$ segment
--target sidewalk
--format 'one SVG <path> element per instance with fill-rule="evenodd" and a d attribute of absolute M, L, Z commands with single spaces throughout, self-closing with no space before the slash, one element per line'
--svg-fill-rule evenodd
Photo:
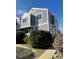
<path fill-rule="evenodd" d="M 57 50 L 46 50 L 48 51 L 44 51 L 46 52 L 42 54 L 38 59 L 52 59 L 52 58 L 54 55 L 56 51 Z"/>
<path fill-rule="evenodd" d="M 19 44 L 16 44 L 16 47 L 26 48 L 27 49 L 32 49 Z"/>
<path fill-rule="evenodd" d="M 56 54 L 54 53 L 58 50 L 49 49 L 45 51 L 38 59 L 52 59 L 52 57 Z M 30 48 L 23 46 L 18 44 L 18 45 L 15 46 L 18 47 L 22 47 L 20 48 L 30 49 Z"/>

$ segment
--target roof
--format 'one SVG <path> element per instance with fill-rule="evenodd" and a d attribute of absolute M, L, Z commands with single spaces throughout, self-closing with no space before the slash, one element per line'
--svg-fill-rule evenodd
<path fill-rule="evenodd" d="M 33 9 L 37 9 L 48 10 L 48 8 L 31 8 Z"/>
<path fill-rule="evenodd" d="M 46 8 L 31 8 L 29 12 L 31 13 L 32 10 L 49 10 Z"/>

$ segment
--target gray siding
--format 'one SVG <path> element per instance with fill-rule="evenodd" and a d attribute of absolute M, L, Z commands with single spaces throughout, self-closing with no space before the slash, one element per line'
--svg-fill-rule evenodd
<path fill-rule="evenodd" d="M 37 22 L 36 25 L 38 24 L 47 23 L 47 14 L 48 10 L 43 10 L 33 9 L 32 11 L 31 9 L 31 14 L 35 15 L 36 16 L 40 14 L 41 14 L 42 18 L 37 20 L 36 18 L 35 21 Z"/>
<path fill-rule="evenodd" d="M 44 30 L 48 31 L 48 24 L 44 24 L 39 26 L 39 30 Z"/>
<path fill-rule="evenodd" d="M 30 14 L 25 14 L 22 16 L 21 23 L 21 28 L 28 27 L 32 26 L 31 25 L 30 18 Z"/>
<path fill-rule="evenodd" d="M 57 26 L 58 24 L 57 24 L 57 19 L 55 18 L 55 16 L 50 13 L 50 12 L 48 12 L 48 9 L 44 9 L 44 8 L 33 8 L 29 11 L 29 13 L 25 13 L 22 15 L 22 17 L 21 17 L 21 27 L 19 28 L 24 29 L 25 28 L 26 30 L 25 30 L 26 32 L 31 32 L 34 29 L 34 30 L 46 30 L 46 31 L 49 31 L 55 34 L 57 34 L 58 31 L 58 26 Z M 26 19 L 25 18 L 26 18 Z M 25 19 L 25 20 L 24 19 Z M 24 31 L 24 30 L 23 30 Z"/>
<path fill-rule="evenodd" d="M 49 11 L 48 15 L 49 13 L 49 28 L 50 32 L 56 35 L 57 35 L 57 30 L 58 32 L 57 25 L 57 20 L 56 20 L 54 15 L 52 15 Z"/>
<path fill-rule="evenodd" d="M 49 11 L 48 15 L 49 13 L 49 23 L 53 25 L 55 25 L 55 22 L 54 15 L 52 15 Z"/>

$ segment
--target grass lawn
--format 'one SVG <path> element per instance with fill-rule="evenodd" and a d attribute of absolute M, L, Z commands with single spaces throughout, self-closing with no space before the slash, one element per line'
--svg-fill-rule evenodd
<path fill-rule="evenodd" d="M 21 45 L 26 47 L 31 48 L 34 53 L 35 57 L 34 59 L 36 59 L 44 53 L 47 49 L 41 49 L 33 48 L 28 44 L 21 44 Z"/>

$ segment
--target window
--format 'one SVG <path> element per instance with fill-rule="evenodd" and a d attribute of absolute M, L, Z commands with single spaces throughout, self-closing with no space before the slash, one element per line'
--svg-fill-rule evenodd
<path fill-rule="evenodd" d="M 35 26 L 35 30 L 38 30 L 38 26 Z"/>
<path fill-rule="evenodd" d="M 35 25 L 35 16 L 33 15 L 31 15 L 31 24 L 34 25 Z"/>
<path fill-rule="evenodd" d="M 28 29 L 26 27 L 25 29 L 25 33 L 28 33 Z"/>
<path fill-rule="evenodd" d="M 54 33 L 55 31 L 55 27 L 50 25 L 50 31 Z"/>
<path fill-rule="evenodd" d="M 24 18 L 22 22 L 24 23 L 27 22 L 27 18 Z"/>
<path fill-rule="evenodd" d="M 55 22 L 53 18 L 52 20 L 52 24 L 55 25 Z"/>
<path fill-rule="evenodd" d="M 52 16 L 51 22 L 54 26 L 55 24 L 55 19 L 53 15 Z"/>
<path fill-rule="evenodd" d="M 38 16 L 37 14 L 37 19 L 41 19 L 41 14 L 39 14 Z"/>
<path fill-rule="evenodd" d="M 18 25 L 18 22 L 16 20 L 16 25 Z"/>
<path fill-rule="evenodd" d="M 32 28 L 35 30 L 38 30 L 38 26 L 36 26 Z"/>
<path fill-rule="evenodd" d="M 31 32 L 33 31 L 33 27 L 29 27 L 28 31 Z"/>

